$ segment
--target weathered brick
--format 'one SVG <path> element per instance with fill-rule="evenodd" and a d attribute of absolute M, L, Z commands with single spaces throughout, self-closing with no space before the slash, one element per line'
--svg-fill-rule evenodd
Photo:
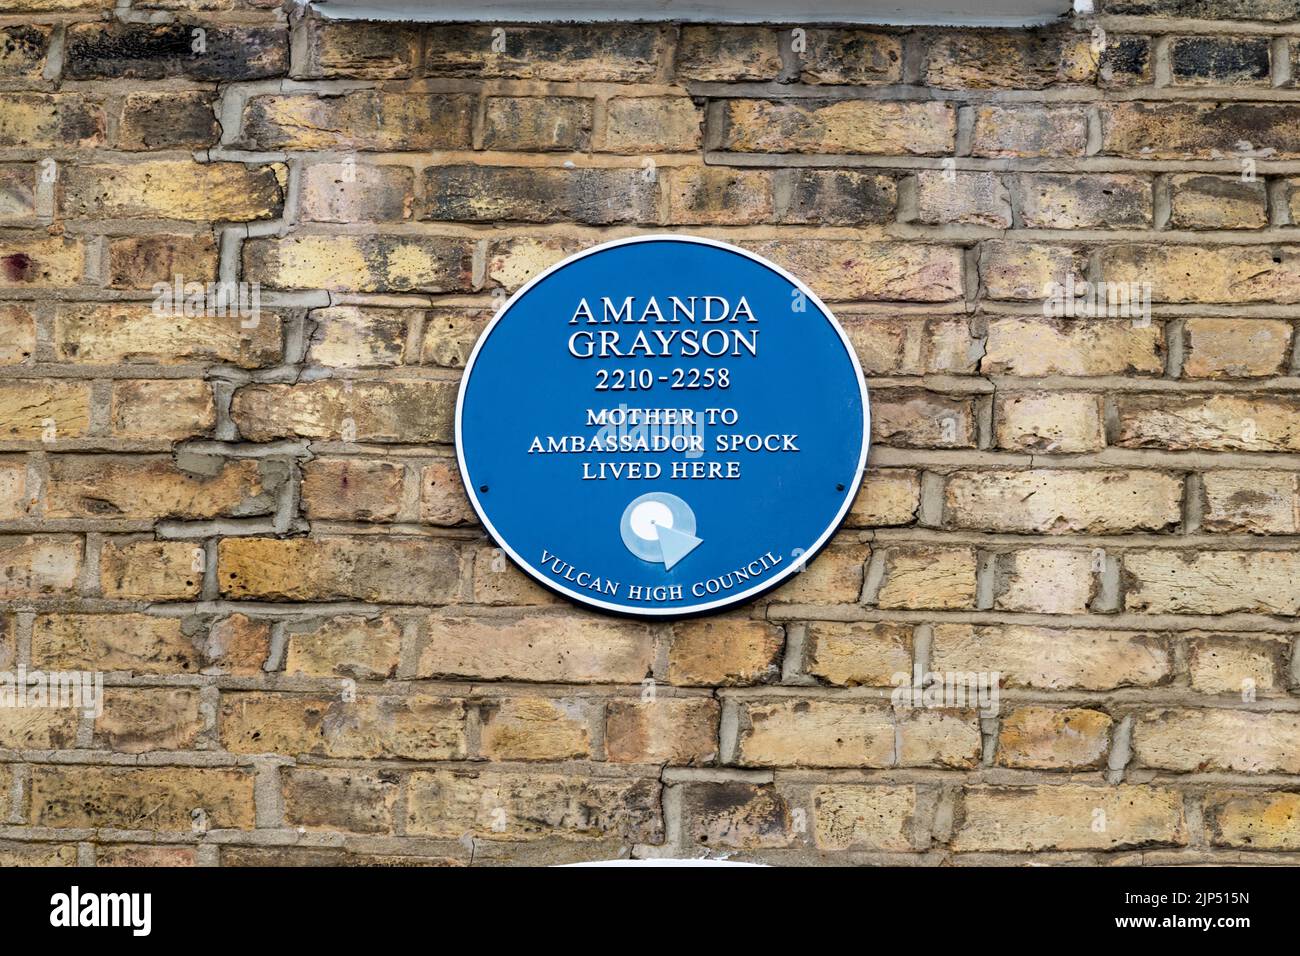
<path fill-rule="evenodd" d="M 1173 657 L 1167 638 L 1145 632 L 1049 628 L 1008 625 L 975 626 L 962 624 L 934 625 L 930 665 L 937 672 L 997 672 L 1005 686 L 1055 690 L 1107 690 L 1128 686 L 1147 687 L 1169 682 L 1173 671 Z"/>
<path fill-rule="evenodd" d="M 283 770 L 281 784 L 286 824 L 311 830 L 338 830 L 356 833 L 384 834 L 393 832 L 399 791 L 399 775 L 389 770 L 359 770 L 352 768 L 341 770 L 305 767 L 290 767 Z"/>
<path fill-rule="evenodd" d="M 473 550 L 471 558 L 473 583 L 472 598 L 474 603 L 488 605 L 511 605 L 516 606 L 563 604 L 563 599 L 556 593 L 544 588 L 512 563 L 500 547 L 484 546 Z"/>
<path fill-rule="evenodd" d="M 0 365 L 10 365 L 29 364 L 36 349 L 36 329 L 32 312 L 26 307 L 20 304 L 0 305 Z"/>
<path fill-rule="evenodd" d="M 253 150 L 300 149 L 304 150 L 415 151 L 470 148 L 474 97 L 468 94 L 398 93 L 362 90 L 331 97 L 297 94 L 251 96 L 245 107 L 241 137 L 236 145 Z"/>
<path fill-rule="evenodd" d="M 103 712 L 96 717 L 94 724 L 94 746 L 120 753 L 144 753 L 161 750 L 192 750 L 205 724 L 200 708 L 199 690 L 190 688 L 112 688 L 105 695 Z"/>
<path fill-rule="evenodd" d="M 1106 10 L 1108 14 L 1164 18 L 1172 17 L 1183 18 L 1237 20 L 1288 21 L 1300 18 L 1300 7 L 1295 0 L 1108 0 Z"/>
<path fill-rule="evenodd" d="M 70 218 L 101 218 L 247 221 L 278 216 L 283 204 L 287 170 L 281 164 L 253 167 L 238 163 L 199 163 L 187 161 L 154 160 L 130 164 L 72 166 L 64 173 L 62 210 Z"/>
<path fill-rule="evenodd" d="M 333 698 L 254 692 L 223 693 L 220 708 L 220 737 L 224 748 L 235 753 L 269 753 L 354 758 L 386 757 L 427 760 L 462 759 L 466 755 L 465 708 L 460 700 L 418 695 L 387 696 L 359 695 L 352 701 Z"/>
<path fill-rule="evenodd" d="M 1077 614 L 1086 612 L 1098 589 L 1093 555 L 1089 551 L 1040 548 L 1027 548 L 1012 553 L 996 555 L 997 573 L 994 606 L 1002 610 L 1052 614 Z"/>
<path fill-rule="evenodd" d="M 1060 174 L 1037 174 L 1017 177 L 1015 181 L 1017 202 L 1025 228 L 1061 229 L 1149 227 L 1152 221 L 1152 183 L 1148 177 L 1122 174 L 1088 175 Z"/>
<path fill-rule="evenodd" d="M 1172 228 L 1189 229 L 1252 229 L 1268 226 L 1267 201 L 1264 180 L 1245 182 L 1239 178 L 1197 174 L 1187 174 L 1170 177 L 1171 209 L 1169 223 Z"/>
<path fill-rule="evenodd" d="M 156 314 L 152 306 L 134 303 L 93 303 L 57 306 L 55 313 L 54 346 L 58 361 L 88 365 L 225 363 L 253 369 L 276 364 L 281 360 L 282 321 L 280 314 L 259 311 L 255 324 L 252 318 L 241 318 L 233 295 L 229 314 L 212 316 L 175 314 L 182 309 L 170 309 L 167 314 Z"/>
<path fill-rule="evenodd" d="M 1300 848 L 1300 793 L 1285 791 L 1262 792 L 1255 790 L 1211 790 L 1206 795 L 1204 815 L 1212 845 L 1259 850 L 1295 850 Z"/>
<path fill-rule="evenodd" d="M 674 623 L 668 657 L 668 681 L 677 685 L 742 685 L 768 682 L 779 676 L 781 655 L 784 647 L 784 634 L 781 628 L 768 622 L 732 617 L 717 617 L 705 620 Z"/>
<path fill-rule="evenodd" d="M 104 597 L 114 599 L 157 601 L 193 599 L 198 596 L 202 588 L 204 555 L 202 547 L 193 542 L 110 538 L 105 540 L 100 552 L 100 584 Z"/>
<path fill-rule="evenodd" d="M 441 855 L 426 855 L 419 853 L 381 854 L 341 847 L 300 845 L 256 846 L 222 845 L 219 856 L 220 865 L 228 867 L 280 867 L 289 866 L 342 867 L 427 867 L 460 866 L 469 862 L 469 853 L 462 851 Z"/>
<path fill-rule="evenodd" d="M 590 616 L 579 617 L 530 614 L 515 618 L 475 617 L 437 613 L 429 618 L 430 639 L 420 653 L 417 669 L 418 677 L 471 677 L 484 679 L 576 683 L 640 683 L 652 670 L 654 655 L 653 632 L 648 625 Z"/>
<path fill-rule="evenodd" d="M 777 30 L 762 26 L 725 26 L 692 24 L 682 27 L 676 54 L 678 80 L 713 81 L 775 80 L 782 69 Z"/>
<path fill-rule="evenodd" d="M 96 848 L 95 867 L 188 867 L 197 865 L 195 848 L 184 846 L 156 846 L 132 844 L 114 845 L 98 844 Z"/>
<path fill-rule="evenodd" d="M 286 436 L 330 440 L 400 443 L 450 442 L 452 438 L 456 383 L 425 379 L 402 381 L 383 381 L 319 380 L 297 385 L 251 385 L 237 390 L 232 405 L 232 417 L 244 438 L 254 441 L 265 441 Z"/>
<path fill-rule="evenodd" d="M 81 283 L 86 265 L 86 248 L 81 240 L 59 237 L 40 237 L 25 236 L 17 238 L 0 239 L 0 288 L 14 289 L 27 288 L 67 287 Z"/>
<path fill-rule="evenodd" d="M 1105 446 L 1101 395 L 1087 393 L 1011 393 L 996 398 L 994 404 L 994 432 L 997 446 L 1005 449 L 1067 454 L 1097 450 Z"/>
<path fill-rule="evenodd" d="M 149 456 L 122 458 L 103 456 L 58 455 L 49 457 L 45 515 L 50 518 L 154 518 L 169 517 L 194 519 L 224 516 L 240 517 L 271 513 L 275 503 L 268 481 L 255 461 L 209 459 L 193 462 L 194 471 L 181 468 L 169 457 Z"/>
<path fill-rule="evenodd" d="M 1295 451 L 1300 449 L 1300 401 L 1288 396 L 1253 396 L 1233 394 L 1194 395 L 1127 395 L 1116 398 L 1119 429 L 1114 444 L 1130 448 L 1150 447 L 1174 449 L 1265 451 Z"/>
<path fill-rule="evenodd" d="M 402 629 L 398 621 L 388 617 L 366 618 L 353 615 L 338 615 L 304 627 L 290 626 L 285 664 L 285 674 L 301 674 L 311 677 L 345 677 L 363 680 L 379 680 L 391 678 L 395 675 L 401 653 Z"/>
<path fill-rule="evenodd" d="M 1007 317 L 990 319 L 980 369 L 983 373 L 1030 377 L 1057 375 L 1082 376 L 1138 375 L 1159 376 L 1164 372 L 1164 346 L 1162 329 L 1156 324 L 1140 325 L 1124 320 L 1048 319 Z"/>
<path fill-rule="evenodd" d="M 421 487 L 420 508 L 421 520 L 426 523 L 442 526 L 452 526 L 475 523 L 477 519 L 467 499 L 457 466 L 451 462 L 436 462 L 423 467 L 421 471 Z"/>
<path fill-rule="evenodd" d="M 893 176 L 846 170 L 796 169 L 776 171 L 773 181 L 776 220 L 781 222 L 801 224 L 850 225 L 889 222 L 893 217 L 897 203 L 897 186 Z"/>
<path fill-rule="evenodd" d="M 1194 318 L 1185 321 L 1186 347 L 1183 363 L 1183 375 L 1189 378 L 1243 378 L 1264 377 L 1285 374 L 1289 366 L 1294 330 L 1289 322 L 1279 320 Z"/>
<path fill-rule="evenodd" d="M 670 171 L 668 188 L 669 206 L 668 221 L 675 224 L 741 224 L 767 222 L 773 219 L 772 181 L 768 171 L 735 169 L 726 167 L 683 167 Z"/>
<path fill-rule="evenodd" d="M 164 93 L 137 92 L 129 93 L 123 102 L 119 116 L 116 139 L 118 148 L 125 150 L 198 149 L 215 145 L 222 131 L 214 112 L 214 94 L 206 91 L 172 91 Z"/>
<path fill-rule="evenodd" d="M 1080 708 L 1057 709 L 1044 706 L 1018 707 L 1002 717 L 997 744 L 997 762 L 1000 766 L 1033 769 L 1089 769 L 1102 766 L 1110 744 L 1112 719 L 1102 711 Z"/>
<path fill-rule="evenodd" d="M 976 712 L 969 710 L 914 709 L 901 710 L 898 716 L 898 740 L 897 765 L 907 767 L 939 767 L 955 769 L 972 769 L 979 765 L 982 751 L 982 741 L 980 727 Z"/>
<path fill-rule="evenodd" d="M 607 706 L 605 737 L 607 760 L 619 763 L 657 763 L 677 766 L 710 764 L 717 758 L 719 703 L 711 697 L 672 698 L 657 696 L 649 700 L 612 700 Z"/>
<path fill-rule="evenodd" d="M 775 599 L 783 602 L 824 604 L 857 603 L 862 589 L 865 562 L 869 556 L 869 549 L 864 546 L 830 546 L 819 553 L 797 573 L 786 580 L 775 593 Z"/>
<path fill-rule="evenodd" d="M 919 472 L 903 469 L 872 469 L 864 474 L 862 484 L 845 520 L 846 527 L 879 527 L 912 524 L 916 519 L 916 514 L 920 504 L 920 476 Z"/>
<path fill-rule="evenodd" d="M 1300 473 L 1253 470 L 1205 471 L 1202 475 L 1202 530 L 1213 532 L 1271 534 L 1300 534 Z"/>
<path fill-rule="evenodd" d="M 558 699 L 539 697 L 523 697 L 503 700 L 489 700 L 480 705 L 481 725 L 481 754 L 489 760 L 550 760 L 583 759 L 591 757 L 591 719 L 588 702 L 578 699 Z"/>
<path fill-rule="evenodd" d="M 348 163 L 312 163 L 304 166 L 299 211 L 303 221 L 342 223 L 373 221 L 400 221 L 411 218 L 413 206 L 414 173 L 410 168 L 401 166 Z"/>
<path fill-rule="evenodd" d="M 613 96 L 606 103 L 605 124 L 602 151 L 625 154 L 694 151 L 700 147 L 702 140 L 703 111 L 687 96 Z"/>
<path fill-rule="evenodd" d="M 244 274 L 270 287 L 280 289 L 325 289 L 331 291 L 379 292 L 447 292 L 468 290 L 472 283 L 472 244 L 464 239 L 436 237 L 367 235 L 357 236 L 327 236 L 293 235 L 280 239 L 256 239 L 243 243 Z"/>
<path fill-rule="evenodd" d="M 712 848 L 749 850 L 770 847 L 786 847 L 794 841 L 793 814 L 787 798 L 770 785 L 758 785 L 737 781 L 693 784 L 687 787 L 681 799 L 684 834 L 692 844 Z"/>
<path fill-rule="evenodd" d="M 534 151 L 585 151 L 590 148 L 594 101 L 590 98 L 572 97 L 517 97 L 493 96 L 486 99 L 483 139 L 483 149 Z"/>
<path fill-rule="evenodd" d="M 876 599 L 877 607 L 893 609 L 958 609 L 974 607 L 976 586 L 976 556 L 974 550 L 969 548 L 918 545 L 889 547 L 884 554 L 884 578 Z"/>
<path fill-rule="evenodd" d="M 113 435 L 120 438 L 171 441 L 208 434 L 214 428 L 216 417 L 212 388 L 206 381 L 186 380 L 126 380 L 113 383 L 110 402 L 110 424 Z"/>
<path fill-rule="evenodd" d="M 0 29 L 0 76 L 9 79 L 23 79 L 34 80 L 40 78 L 46 62 L 53 28 L 49 26 L 42 26 L 13 24 Z"/>
<path fill-rule="evenodd" d="M 1295 616 L 1300 614 L 1300 591 L 1294 586 L 1300 571 L 1300 555 L 1293 551 L 1183 551 L 1154 550 L 1126 552 L 1123 558 L 1127 610 L 1155 613 L 1224 614 L 1239 612 Z"/>
<path fill-rule="evenodd" d="M 316 459 L 302 464 L 302 498 L 304 515 L 312 519 L 326 519 L 380 522 L 395 520 L 401 510 L 404 469 L 399 463 L 345 459 Z"/>
<path fill-rule="evenodd" d="M 544 239 L 514 239 L 495 241 L 489 244 L 486 274 L 491 281 L 508 291 L 515 291 L 536 275 L 584 247 L 582 242 L 566 237 L 552 237 Z"/>
<path fill-rule="evenodd" d="M 427 32 L 423 65 L 426 76 L 529 79 L 566 82 L 579 81 L 609 81 L 623 83 L 654 80 L 668 44 L 662 29 L 638 24 L 600 24 L 584 26 L 512 26 L 505 28 L 504 49 L 498 49 L 491 25 L 446 25 Z"/>
<path fill-rule="evenodd" d="M 12 380 L 0 383 L 0 441 L 51 441 L 82 437 L 89 427 L 90 396 L 87 384 L 82 382 L 50 380 Z"/>
<path fill-rule="evenodd" d="M 142 614 L 54 614 L 37 616 L 33 626 L 32 659 L 34 665 L 50 669 L 97 669 L 108 672 L 125 671 L 154 674 L 173 673 L 197 673 L 205 663 L 198 642 L 183 634 L 181 619 L 152 617 Z"/>
<path fill-rule="evenodd" d="M 1182 772 L 1296 773 L 1300 765 L 1300 714 L 1280 712 L 1263 713 L 1240 710 L 1174 708 L 1148 712 L 1137 716 L 1133 734 L 1134 761 L 1137 766 Z"/>
<path fill-rule="evenodd" d="M 830 784 L 814 788 L 811 795 L 813 818 L 813 835 L 817 846 L 824 850 L 908 851 L 914 848 L 924 830 L 918 825 L 918 804 L 916 788 L 911 786 Z"/>
<path fill-rule="evenodd" d="M 1243 143 L 1269 147 L 1271 159 L 1291 159 L 1300 155 L 1300 106 L 1281 103 L 1160 103 L 1122 102 L 1101 105 L 1102 153 L 1146 159 L 1208 159 L 1236 154 Z"/>
<path fill-rule="evenodd" d="M 172 767 L 118 767 L 38 765 L 31 770 L 32 822 L 39 826 L 62 827 L 94 827 L 191 832 L 196 813 L 213 829 L 251 829 L 254 825 L 253 774 L 243 769 Z"/>
<path fill-rule="evenodd" d="M 1084 263 L 1077 250 L 1073 248 L 1032 243 L 1028 244 L 996 240 L 983 243 L 980 247 L 978 265 L 980 280 L 988 297 L 994 299 L 1041 300 L 1055 291 L 1056 286 L 1064 285 L 1070 278 L 1082 276 Z"/>
<path fill-rule="evenodd" d="M 945 485 L 945 523 L 957 528 L 1004 532 L 1061 534 L 1076 532 L 1092 534 L 1121 533 L 1131 531 L 1163 531 L 1175 528 L 1180 524 L 1183 483 L 1180 477 L 1149 471 L 1035 470 L 962 471 L 950 474 Z"/>
<path fill-rule="evenodd" d="M 210 232 L 197 235 L 182 235 L 168 234 L 115 238 L 108 241 L 109 286 L 115 289 L 147 289 L 159 282 L 173 284 L 178 274 L 184 282 L 194 281 L 206 283 L 217 278 L 217 245 Z"/>
<path fill-rule="evenodd" d="M 503 220 L 530 222 L 570 221 L 589 224 L 656 222 L 657 181 L 640 168 L 627 169 L 472 166 L 433 166 L 425 170 L 424 193 L 426 200 L 417 217 L 424 220 L 477 222 Z"/>
<path fill-rule="evenodd" d="M 11 599 L 69 594 L 75 590 L 82 565 L 83 548 L 81 539 L 70 536 L 34 536 L 0 536 L 0 584 L 0 599 Z"/>
<path fill-rule="evenodd" d="M 29 490 L 27 462 L 22 458 L 0 459 L 0 519 L 7 520 L 20 519 L 27 516 L 40 502 L 39 489 L 33 484 Z"/>
<path fill-rule="evenodd" d="M 809 622 L 806 626 L 806 671 L 824 682 L 838 686 L 893 686 L 895 673 L 911 673 L 913 629 L 909 624 L 867 623 Z"/>
<path fill-rule="evenodd" d="M 226 674 L 245 676 L 262 674 L 269 657 L 272 639 L 272 623 L 265 619 L 254 619 L 240 613 L 235 613 L 213 622 L 202 648 L 204 659 L 204 673 L 217 675 Z"/>
<path fill-rule="evenodd" d="M 869 85 L 900 82 L 902 73 L 902 43 L 899 37 L 866 30 L 840 28 L 804 30 L 805 49 L 799 53 L 799 77 L 803 82 L 826 85 L 835 84 Z"/>
<path fill-rule="evenodd" d="M 65 38 L 64 75 L 71 79 L 159 79 L 173 77 L 222 82 L 264 79 L 285 74 L 289 65 L 288 36 L 285 27 L 227 26 L 215 24 L 82 23 L 69 25 Z M 202 30 L 203 52 L 195 50 L 196 34 Z"/>
<path fill-rule="evenodd" d="M 897 447 L 975 448 L 977 425 L 973 403 L 967 398 L 950 398 L 930 392 L 904 389 L 877 392 L 872 401 L 872 442 Z"/>
<path fill-rule="evenodd" d="M 1009 191 L 1000 175 L 990 172 L 954 171 L 951 177 L 943 170 L 921 170 L 916 173 L 917 193 L 917 221 L 929 225 L 956 223 L 1006 229 L 1012 226 L 1012 213 Z"/>
<path fill-rule="evenodd" d="M 924 375 L 928 373 L 945 374 L 972 374 L 976 371 L 982 346 L 972 334 L 970 323 L 963 317 L 907 318 L 894 319 L 876 314 L 855 315 L 840 313 L 838 319 L 856 354 L 865 374 Z"/>
<path fill-rule="evenodd" d="M 1155 845 L 1186 845 L 1188 838 L 1181 792 L 1158 786 L 1123 785 L 1111 787 L 1065 784 L 1056 786 L 1012 787 L 972 786 L 964 789 L 957 821 L 959 828 L 951 844 L 956 851 L 1104 850 Z"/>
<path fill-rule="evenodd" d="M 948 246 L 922 244 L 824 239 L 787 238 L 783 240 L 747 240 L 739 244 L 799 275 L 819 296 L 830 301 L 867 300 L 938 302 L 954 300 L 962 296 L 962 270 L 960 249 Z"/>
<path fill-rule="evenodd" d="M 894 721 L 890 709 L 867 703 L 785 698 L 771 703 L 747 702 L 741 705 L 738 762 L 744 766 L 834 767 L 889 767 L 896 759 Z"/>
<path fill-rule="evenodd" d="M 0 147 L 19 147 L 37 149 L 93 148 L 105 145 L 106 113 L 101 98 L 75 93 L 48 94 L 44 93 L 7 93 L 0 103 Z"/>
<path fill-rule="evenodd" d="M 353 306 L 335 306 L 312 311 L 309 316 L 314 325 L 308 345 L 307 360 L 311 364 L 334 368 L 389 367 L 404 364 L 408 328 L 416 319 L 418 313 L 412 310 L 375 309 Z"/>
<path fill-rule="evenodd" d="M 1208 694 L 1233 694 L 1243 699 L 1256 695 L 1264 696 L 1285 694 L 1287 690 L 1287 666 L 1292 641 L 1284 635 L 1220 634 L 1194 633 L 1187 636 L 1186 642 L 1189 679 L 1194 690 Z"/>
<path fill-rule="evenodd" d="M 410 77 L 418 56 L 421 30 L 418 26 L 381 22 L 351 21 L 309 17 L 304 19 L 303 26 L 306 33 L 305 60 L 293 75 L 302 78 L 393 79 Z"/>
<path fill-rule="evenodd" d="M 510 774 L 498 772 L 438 770 L 410 774 L 406 832 L 411 835 L 456 838 L 468 834 L 483 840 L 533 840 L 553 836 L 588 838 L 611 836 L 634 842 L 660 842 L 664 828 L 659 808 L 661 788 L 657 780 L 621 777 L 596 777 L 567 774 Z"/>
<path fill-rule="evenodd" d="M 41 843 L 26 843 L 11 841 L 0 841 L 0 865 L 7 867 L 72 867 L 77 865 L 78 853 L 77 844 Z"/>
<path fill-rule="evenodd" d="M 419 360 L 423 364 L 449 368 L 464 368 L 476 342 L 492 317 L 491 311 L 472 308 L 442 308 L 426 311 L 424 331 Z"/>
<path fill-rule="evenodd" d="M 1149 37 L 1132 35 L 1113 36 L 1108 34 L 1101 56 L 1098 72 L 1099 83 L 1105 87 L 1120 88 L 1152 84 L 1153 79 L 1152 41 Z"/>
<path fill-rule="evenodd" d="M 1278 205 L 1284 207 L 1292 223 L 1300 222 L 1300 179 L 1283 179 L 1281 189 L 1283 202 Z M 1300 46 L 1296 49 L 1300 52 Z"/>
<path fill-rule="evenodd" d="M 1077 157 L 1085 154 L 1087 145 L 1087 113 L 1083 108 L 1075 106 L 987 105 L 976 107 L 974 132 L 972 136 L 971 155 L 978 157 L 1034 158 L 1047 157 Z"/>
<path fill-rule="evenodd" d="M 1238 37 L 1224 36 L 1194 36 L 1172 38 L 1169 52 L 1173 83 L 1181 85 L 1269 85 L 1270 71 L 1270 39 L 1265 36 Z"/>
<path fill-rule="evenodd" d="M 38 173 L 38 167 L 26 164 L 0 164 L 0 225 L 36 225 L 36 184 Z"/>
<path fill-rule="evenodd" d="M 324 535 L 308 538 L 225 538 L 218 545 L 218 578 L 222 594 L 235 598 L 298 601 L 352 599 L 378 603 L 447 603 L 459 593 L 460 556 L 452 544 L 438 539 Z"/>
<path fill-rule="evenodd" d="M 869 155 L 940 155 L 951 153 L 955 145 L 956 113 L 949 103 L 935 102 L 922 103 L 860 100 L 829 101 L 730 99 L 718 103 L 718 148 L 735 152 L 782 153 L 839 153 Z"/>
<path fill-rule="evenodd" d="M 11 704 L 0 709 L 0 745 L 7 749 L 70 749 L 76 746 L 78 725 L 81 717 L 83 696 L 73 697 L 78 703 L 73 706 L 15 706 Z"/>
<path fill-rule="evenodd" d="M 983 30 L 941 33 L 930 46 L 924 66 L 924 84 L 943 89 L 977 89 L 1000 88 L 1022 90 L 1036 90 L 1058 85 L 1091 83 L 1097 75 L 1098 55 L 1092 51 L 1090 35 L 1058 30 Z"/>

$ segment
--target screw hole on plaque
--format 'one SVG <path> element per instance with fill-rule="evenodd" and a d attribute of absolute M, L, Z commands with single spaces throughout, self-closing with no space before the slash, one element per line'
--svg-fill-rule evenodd
<path fill-rule="evenodd" d="M 485 484 L 481 485 L 479 489 L 481 493 L 487 493 L 489 490 L 489 486 Z"/>
<path fill-rule="evenodd" d="M 837 483 L 836 488 L 837 492 L 841 492 L 846 489 L 844 483 Z"/>

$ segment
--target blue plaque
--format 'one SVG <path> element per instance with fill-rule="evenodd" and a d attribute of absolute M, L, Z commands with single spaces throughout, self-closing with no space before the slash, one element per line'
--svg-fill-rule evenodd
<path fill-rule="evenodd" d="M 515 563 L 543 585 L 591 608 L 645 617 L 682 616 L 716 611 L 746 601 L 797 574 L 828 541 L 849 509 L 861 480 L 868 452 L 869 416 L 865 382 L 852 347 L 827 307 L 799 279 L 750 252 L 717 241 L 679 236 L 648 236 L 609 242 L 571 257 L 534 278 L 509 299 L 478 341 L 465 370 L 455 411 L 459 466 L 470 500 L 488 532 Z"/>

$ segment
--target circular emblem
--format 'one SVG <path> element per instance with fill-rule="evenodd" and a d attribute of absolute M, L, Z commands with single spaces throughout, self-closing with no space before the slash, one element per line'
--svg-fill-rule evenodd
<path fill-rule="evenodd" d="M 850 344 L 831 313 L 800 280 L 750 252 L 712 240 L 673 236 L 649 236 L 610 242 L 571 257 L 534 278 L 510 298 L 478 341 L 463 376 L 456 411 L 457 454 L 469 498 L 489 533 L 520 567 L 542 584 L 588 606 L 638 616 L 680 616 L 715 611 L 752 598 L 800 572 L 843 521 L 860 483 L 868 451 L 869 417 L 865 382 Z"/>

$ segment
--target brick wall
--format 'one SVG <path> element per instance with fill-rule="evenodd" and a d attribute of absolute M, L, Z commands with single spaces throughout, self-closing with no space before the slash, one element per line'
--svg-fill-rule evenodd
<path fill-rule="evenodd" d="M 493 28 L 328 23 L 245 0 L 87 0 L 6 0 L 0 35 L 0 666 L 106 672 L 104 713 L 0 707 L 0 863 L 534 862 L 719 852 L 772 862 L 1170 862 L 1300 860 L 1300 709 L 1291 652 L 1300 624 L 1300 425 L 1295 328 L 1300 300 L 1300 99 L 1291 77 L 1300 48 L 1297 0 L 1106 0 L 1102 14 L 1036 32 L 679 26 L 505 27 L 505 52 L 492 52 Z M 450 423 L 460 367 L 500 297 L 566 254 L 621 235 L 677 230 L 738 243 L 790 268 L 835 308 L 869 375 L 875 433 L 868 475 L 846 527 L 804 575 L 738 613 L 676 624 L 646 624 L 589 614 L 548 596 L 509 565 L 475 523 L 458 482 Z M 1004 684 L 996 717 L 965 707 L 893 708 L 894 673 L 998 671 Z M 1151 317 L 1043 318 L 1044 288 L 1068 279 L 1150 284 Z M 261 318 L 154 313 L 153 283 L 259 282 Z"/>

